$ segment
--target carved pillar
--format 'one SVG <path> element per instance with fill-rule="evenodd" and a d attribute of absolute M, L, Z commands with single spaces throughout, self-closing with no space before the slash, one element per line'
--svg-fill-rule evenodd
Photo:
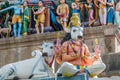
<path fill-rule="evenodd" d="M 50 26 L 50 14 L 49 7 L 46 8 L 46 12 L 45 15 L 46 13 L 45 17 L 46 16 L 45 20 L 46 22 L 45 23 L 46 27 Z"/>

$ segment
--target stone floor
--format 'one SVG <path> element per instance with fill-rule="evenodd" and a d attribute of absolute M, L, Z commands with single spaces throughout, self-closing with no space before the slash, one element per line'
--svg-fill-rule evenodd
<path fill-rule="evenodd" d="M 110 77 L 108 79 L 108 77 L 96 78 L 91 78 L 88 80 L 120 80 L 120 76 L 114 76 Z"/>

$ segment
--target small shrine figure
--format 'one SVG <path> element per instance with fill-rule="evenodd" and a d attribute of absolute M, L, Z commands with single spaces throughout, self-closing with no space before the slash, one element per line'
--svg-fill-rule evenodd
<path fill-rule="evenodd" d="M 66 0 L 60 0 L 60 5 L 58 5 L 57 10 L 57 15 L 58 13 L 60 20 L 61 25 L 62 24 L 64 31 L 67 27 L 67 25 L 69 14 L 69 9 L 68 4 L 65 3 Z"/>
<path fill-rule="evenodd" d="M 114 0 L 107 0 L 107 4 L 106 2 L 107 6 L 107 25 L 109 26 L 113 24 L 114 18 L 113 20 L 114 14 Z"/>
<path fill-rule="evenodd" d="M 82 13 L 80 9 L 81 9 L 81 5 L 82 5 L 80 2 L 80 0 L 74 0 L 74 2 L 72 4 L 72 14 L 77 13 L 79 17 L 81 23 L 82 19 Z"/>
<path fill-rule="evenodd" d="M 93 1 L 91 0 L 87 0 L 88 5 L 86 4 L 85 3 L 85 7 L 88 8 L 89 16 L 89 24 L 90 28 L 91 26 L 94 22 L 95 20 L 94 19 L 94 15 L 93 17 L 94 13 L 94 9 L 92 8 L 94 8 Z"/>
<path fill-rule="evenodd" d="M 100 6 L 99 11 L 100 21 L 101 25 L 106 25 L 107 12 L 106 7 L 106 0 L 98 0 L 99 4 L 99 8 Z"/>
<path fill-rule="evenodd" d="M 21 16 L 22 10 L 20 3 L 20 0 L 18 1 L 16 1 L 16 3 L 13 8 L 14 8 L 14 14 L 12 18 L 13 27 L 14 37 L 20 37 L 21 33 L 22 25 L 22 20 Z M 18 24 L 18 29 L 17 26 L 17 22 Z"/>
<path fill-rule="evenodd" d="M 120 29 L 120 0 L 119 0 L 117 4 L 116 4 L 115 17 L 114 24 L 119 26 Z"/>
<path fill-rule="evenodd" d="M 29 14 L 30 16 L 29 12 L 28 3 L 26 0 L 24 3 L 23 15 L 24 14 L 23 27 L 23 35 L 26 36 L 28 31 L 29 21 Z"/>
<path fill-rule="evenodd" d="M 39 1 L 38 6 L 39 4 L 39 8 L 38 11 L 34 12 L 34 15 L 38 15 L 38 19 L 35 26 L 36 26 L 36 29 L 38 35 L 40 33 L 39 28 L 39 24 L 40 22 L 41 29 L 41 33 L 44 33 L 44 29 L 45 19 L 45 8 L 42 1 Z"/>
<path fill-rule="evenodd" d="M 95 7 L 94 5 L 95 9 L 95 19 L 98 20 L 99 18 L 99 5 L 98 0 L 94 0 L 94 3 Z"/>

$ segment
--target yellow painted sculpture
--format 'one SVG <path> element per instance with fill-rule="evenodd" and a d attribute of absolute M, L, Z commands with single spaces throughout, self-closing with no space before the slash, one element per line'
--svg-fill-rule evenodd
<path fill-rule="evenodd" d="M 71 27 L 69 26 L 73 26 L 80 27 L 81 25 L 80 18 L 79 20 L 78 14 L 74 13 L 70 19 L 70 21 L 68 27 L 69 28 Z"/>
<path fill-rule="evenodd" d="M 39 23 L 41 27 L 41 33 L 44 33 L 44 29 L 45 17 L 45 9 L 44 5 L 42 1 L 39 1 L 38 6 L 39 4 L 39 8 L 38 11 L 34 12 L 34 15 L 38 15 L 36 26 L 36 30 L 38 35 L 40 33 L 39 30 Z"/>

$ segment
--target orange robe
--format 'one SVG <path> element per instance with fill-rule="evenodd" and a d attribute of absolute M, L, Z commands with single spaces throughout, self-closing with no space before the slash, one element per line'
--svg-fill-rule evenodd
<path fill-rule="evenodd" d="M 83 66 L 89 66 L 90 65 L 99 58 L 99 55 L 97 54 L 95 54 L 92 58 L 91 55 L 86 44 L 82 43 L 80 44 L 82 45 L 76 45 L 76 43 L 75 42 L 67 41 L 69 42 L 64 42 L 61 49 L 62 50 L 61 53 L 61 57 L 62 61 L 61 59 L 62 62 L 60 63 L 64 62 L 68 62 L 72 64 L 78 66 L 76 65 Z"/>

